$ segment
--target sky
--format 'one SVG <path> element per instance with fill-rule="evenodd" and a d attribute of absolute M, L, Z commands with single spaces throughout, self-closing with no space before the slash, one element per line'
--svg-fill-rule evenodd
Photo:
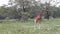
<path fill-rule="evenodd" d="M 52 0 L 51 5 L 51 6 L 55 5 L 58 6 L 56 7 L 60 6 L 60 1 L 60 0 L 56 0 Z M 39 2 L 46 3 L 44 2 L 49 2 L 49 0 L 42 0 Z M 59 2 L 59 4 L 56 5 L 56 4 L 56 2 Z M 40 0 L 35 0 L 38 1 Z M 56 1 L 54 2 L 52 1 Z"/>
<path fill-rule="evenodd" d="M 1 5 L 6 4 L 7 5 L 9 0 L 0 0 L 0 6 L 3 6 Z"/>
<path fill-rule="evenodd" d="M 9 0 L 0 0 L 0 6 L 3 6 L 1 5 L 6 4 L 7 5 Z M 49 0 L 41 0 L 42 4 L 43 3 L 46 1 L 48 2 Z M 56 4 L 52 2 L 51 2 L 52 5 Z M 58 1 L 56 2 L 60 2 L 60 0 L 57 0 Z M 56 5 L 59 6 L 60 4 Z M 53 0 L 53 1 L 57 1 L 55 0 Z M 37 1 L 38 1 L 39 0 L 37 0 Z"/>
<path fill-rule="evenodd" d="M 60 0 L 54 0 L 51 2 L 52 5 L 55 5 L 57 1 L 58 2 L 60 2 Z M 60 5 L 60 3 L 58 4 L 56 5 Z M 49 1 L 45 0 L 46 1 L 48 2 Z M 56 2 L 52 2 L 54 1 Z"/>

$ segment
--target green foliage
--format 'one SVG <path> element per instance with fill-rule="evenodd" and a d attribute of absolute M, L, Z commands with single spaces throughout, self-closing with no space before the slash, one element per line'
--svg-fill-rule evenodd
<path fill-rule="evenodd" d="M 4 6 L 0 7 L 0 15 L 6 11 L 6 10 Z"/>
<path fill-rule="evenodd" d="M 10 4 L 8 5 L 12 5 L 10 7 L 2 6 L 0 8 L 0 15 L 2 15 L 6 13 L 7 13 L 8 17 L 17 18 L 19 19 L 19 21 L 21 17 L 22 21 L 23 20 L 31 18 L 33 18 L 39 14 L 40 12 L 41 10 L 42 12 L 42 9 L 45 5 L 48 9 L 46 10 L 49 12 L 50 16 L 55 17 L 60 17 L 60 7 L 50 6 L 50 4 L 48 3 L 43 4 L 34 0 L 13 0 L 15 1 L 11 0 L 9 2 Z M 47 15 L 46 12 L 44 16 Z M 13 6 L 13 4 L 14 4 L 14 5 Z M 19 17 L 19 18 L 18 18 L 18 17 Z"/>

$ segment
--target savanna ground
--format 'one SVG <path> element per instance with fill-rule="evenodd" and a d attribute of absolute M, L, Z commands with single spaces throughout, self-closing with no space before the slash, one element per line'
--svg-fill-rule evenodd
<path fill-rule="evenodd" d="M 60 19 L 51 19 L 49 20 L 43 20 L 36 28 L 36 24 L 33 24 L 35 23 L 31 20 L 24 22 L 12 20 L 0 20 L 0 34 L 60 34 Z M 39 27 L 40 27 L 40 28 L 39 29 Z"/>

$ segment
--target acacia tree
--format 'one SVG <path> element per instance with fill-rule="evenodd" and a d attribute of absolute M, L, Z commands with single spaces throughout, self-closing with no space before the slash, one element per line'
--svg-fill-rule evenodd
<path fill-rule="evenodd" d="M 19 8 L 18 13 L 22 14 L 23 19 L 22 17 L 23 21 L 25 17 L 25 16 L 29 17 L 33 15 L 31 14 L 34 10 L 36 8 L 39 6 L 38 2 L 34 0 L 15 0 L 15 5 L 18 5 L 15 7 L 19 7 L 18 10 Z M 20 10 L 20 11 L 19 12 L 19 10 Z M 37 11 L 36 10 L 36 12 L 37 12 Z"/>
<path fill-rule="evenodd" d="M 58 0 L 55 1 L 51 0 L 49 0 L 48 3 L 46 1 L 46 10 L 47 8 L 46 16 L 45 16 L 48 20 L 50 17 L 48 16 L 53 16 L 53 13 L 58 10 L 55 8 L 55 7 L 60 3 L 56 1 Z M 51 6 L 53 2 L 54 3 L 56 3 L 52 6 Z"/>

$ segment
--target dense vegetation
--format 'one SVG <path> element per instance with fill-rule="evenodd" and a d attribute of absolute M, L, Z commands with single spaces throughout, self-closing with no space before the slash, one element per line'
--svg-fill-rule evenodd
<path fill-rule="evenodd" d="M 47 7 L 47 10 L 49 12 L 50 17 L 57 18 L 57 17 L 60 17 L 60 7 L 56 7 L 57 4 L 58 4 L 58 2 L 56 2 L 57 3 L 56 5 L 52 6 L 50 5 L 51 4 L 46 2 L 44 4 L 39 1 L 35 1 L 35 0 L 11 0 L 9 1 L 8 5 L 3 5 L 3 6 L 0 6 L 0 19 L 5 19 L 6 18 L 6 19 L 19 19 L 19 20 L 27 20 L 27 19 L 32 19 L 41 12 L 40 11 L 42 11 L 42 9 L 45 6 Z M 44 18 L 47 14 L 46 13 L 44 14 Z M 50 1 L 51 2 L 51 1 Z"/>

